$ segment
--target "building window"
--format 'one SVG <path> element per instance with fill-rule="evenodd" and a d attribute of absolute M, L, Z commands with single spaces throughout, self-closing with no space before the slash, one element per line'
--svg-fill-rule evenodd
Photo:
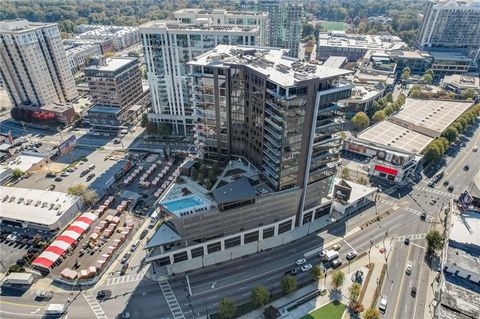
<path fill-rule="evenodd" d="M 191 251 L 192 258 L 199 257 L 204 255 L 204 249 L 203 247 L 199 247 L 197 248 L 193 248 Z"/>
<path fill-rule="evenodd" d="M 158 260 L 158 265 L 161 266 L 169 265 L 170 263 L 170 257 L 163 257 Z"/>
<path fill-rule="evenodd" d="M 257 231 L 253 232 L 251 232 L 244 235 L 244 242 L 245 244 L 253 242 L 258 241 L 259 237 L 259 232 Z"/>
<path fill-rule="evenodd" d="M 220 251 L 221 249 L 221 242 L 215 242 L 217 243 L 208 244 L 207 246 L 207 250 L 209 254 L 210 254 L 214 252 Z"/>
<path fill-rule="evenodd" d="M 267 228 L 263 230 L 263 239 L 269 238 L 274 236 L 275 230 L 275 228 L 273 227 L 269 228 Z"/>
<path fill-rule="evenodd" d="M 183 261 L 188 260 L 188 256 L 187 251 L 184 251 L 173 255 L 174 259 L 174 262 L 179 262 Z"/>
<path fill-rule="evenodd" d="M 279 224 L 279 228 L 278 233 L 280 234 L 288 231 L 291 230 L 292 220 L 289 220 L 285 222 Z"/>
<path fill-rule="evenodd" d="M 230 238 L 225 240 L 225 249 L 226 249 L 237 246 L 241 244 L 241 238 L 240 236 L 236 236 L 238 237 Z"/>
<path fill-rule="evenodd" d="M 314 218 L 315 220 L 320 218 L 321 217 L 329 214 L 330 210 L 330 205 L 326 205 L 328 206 L 322 207 L 320 208 L 315 211 L 315 216 Z"/>
<path fill-rule="evenodd" d="M 313 211 L 312 211 L 310 212 L 309 212 L 305 214 L 304 215 L 302 224 L 304 224 L 308 223 L 312 221 Z"/>

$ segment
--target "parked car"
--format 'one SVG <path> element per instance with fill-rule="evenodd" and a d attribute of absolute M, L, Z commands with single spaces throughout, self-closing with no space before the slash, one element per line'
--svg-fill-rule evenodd
<path fill-rule="evenodd" d="M 50 172 L 46 174 L 46 177 L 49 178 L 55 178 L 56 176 L 57 175 L 51 172 Z"/>
<path fill-rule="evenodd" d="M 130 252 L 134 252 L 136 250 L 140 243 L 141 242 L 137 240 L 131 247 L 130 250 Z"/>
<path fill-rule="evenodd" d="M 113 142 L 113 144 L 120 144 L 120 140 L 118 139 L 114 139 Z"/>
<path fill-rule="evenodd" d="M 380 300 L 379 304 L 378 308 L 379 307 L 380 312 L 385 313 L 386 311 L 387 305 L 387 301 L 386 297 L 382 296 Z"/>
<path fill-rule="evenodd" d="M 471 168 L 470 167 L 469 165 L 465 165 L 464 168 L 465 171 L 467 171 Z"/>
<path fill-rule="evenodd" d="M 411 289 L 411 293 L 412 297 L 416 298 L 414 297 L 416 297 L 416 293 L 417 293 L 416 287 L 412 287 Z"/>
<path fill-rule="evenodd" d="M 95 173 L 91 173 L 93 174 L 89 174 L 86 179 L 86 181 L 89 181 L 93 179 L 96 175 Z"/>
<path fill-rule="evenodd" d="M 332 246 L 332 249 L 336 251 L 340 250 L 340 245 L 338 244 L 336 244 Z"/>
<path fill-rule="evenodd" d="M 443 183 L 444 186 L 448 186 L 449 185 L 449 181 L 447 180 L 446 179 Z"/>
<path fill-rule="evenodd" d="M 292 269 L 284 273 L 284 275 L 295 276 L 296 276 L 298 272 L 297 269 Z"/>
<path fill-rule="evenodd" d="M 67 172 L 71 172 L 70 173 L 74 172 L 76 168 L 74 167 L 76 166 L 71 166 L 73 167 L 69 167 L 67 170 Z"/>
<path fill-rule="evenodd" d="M 350 252 L 346 255 L 346 259 L 348 260 L 352 260 L 353 259 L 357 256 L 357 252 L 356 251 L 352 251 Z"/>
<path fill-rule="evenodd" d="M 146 230 L 143 230 L 139 237 L 141 241 L 143 239 L 144 239 L 147 234 L 148 234 L 148 230 L 144 229 Z"/>
<path fill-rule="evenodd" d="M 88 174 L 89 170 L 85 170 L 80 173 L 80 177 L 82 177 Z"/>
<path fill-rule="evenodd" d="M 49 185 L 46 189 L 48 191 L 53 191 L 54 190 L 56 186 L 53 184 Z"/>
<path fill-rule="evenodd" d="M 335 268 L 336 268 L 342 265 L 343 263 L 341 259 L 339 258 L 337 259 L 335 259 L 332 263 L 332 267 Z"/>
<path fill-rule="evenodd" d="M 305 258 L 301 258 L 301 259 L 296 260 L 295 264 L 296 262 L 296 266 L 297 265 L 299 266 L 305 263 L 306 263 L 306 259 Z"/>
<path fill-rule="evenodd" d="M 312 265 L 310 264 L 306 264 L 301 267 L 302 272 L 306 272 L 310 270 L 311 268 L 312 270 Z"/>
<path fill-rule="evenodd" d="M 61 173 L 61 176 L 64 177 L 68 177 L 70 175 L 69 172 L 65 171 Z"/>
<path fill-rule="evenodd" d="M 127 262 L 131 255 L 131 253 L 126 253 L 121 260 L 121 264 L 123 264 Z"/>
<path fill-rule="evenodd" d="M 450 185 L 447 189 L 449 192 L 453 192 L 454 188 L 454 186 Z"/>

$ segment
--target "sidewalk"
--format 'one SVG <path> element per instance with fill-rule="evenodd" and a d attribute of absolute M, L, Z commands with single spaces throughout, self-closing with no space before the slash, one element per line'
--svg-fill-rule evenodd
<path fill-rule="evenodd" d="M 346 265 L 340 269 L 345 275 L 345 282 L 341 289 L 341 295 L 330 292 L 330 285 L 331 275 L 334 271 L 330 270 L 327 272 L 326 287 L 329 291 L 326 295 L 318 297 L 309 301 L 290 312 L 283 312 L 291 305 L 288 305 L 316 289 L 323 290 L 325 287 L 325 279 L 320 280 L 319 283 L 313 283 L 273 302 L 265 306 L 240 317 L 242 319 L 263 319 L 263 310 L 271 304 L 283 314 L 280 318 L 293 319 L 298 319 L 334 300 L 338 300 L 348 306 L 348 292 L 349 288 L 353 283 L 351 279 L 353 274 L 361 268 L 364 272 L 364 281 L 363 286 L 366 286 L 362 303 L 367 309 L 372 304 L 375 292 L 383 266 L 385 262 L 384 256 L 376 247 L 372 248 L 370 261 L 374 265 L 369 278 L 368 282 L 366 282 L 369 271 L 366 267 L 368 264 L 368 255 L 365 256 L 352 262 L 349 267 Z M 391 243 L 386 243 L 388 252 Z M 343 318 L 349 318 L 347 311 Z"/>

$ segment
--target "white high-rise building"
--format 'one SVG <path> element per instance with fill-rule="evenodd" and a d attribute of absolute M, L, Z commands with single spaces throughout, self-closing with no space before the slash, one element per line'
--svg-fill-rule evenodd
<path fill-rule="evenodd" d="M 480 64 L 480 1 L 476 0 L 432 0 L 428 3 L 416 41 L 416 48 L 423 50 L 452 50 L 463 51 L 468 57 L 472 59 L 472 64 Z"/>
<path fill-rule="evenodd" d="M 12 102 L 16 107 L 23 106 L 38 107 L 46 105 L 63 104 L 76 98 L 78 94 L 75 83 L 65 51 L 57 24 L 53 23 L 38 23 L 25 20 L 8 20 L 0 22 L 0 74 L 3 79 Z"/>
<path fill-rule="evenodd" d="M 238 12 L 231 13 L 227 11 L 212 13 L 196 10 L 182 10 L 175 12 L 176 21 L 152 21 L 140 26 L 145 61 L 151 93 L 152 106 L 154 113 L 149 113 L 149 121 L 158 124 L 168 124 L 172 134 L 185 135 L 191 134 L 194 124 L 192 101 L 188 62 L 220 44 L 241 45 L 253 46 L 263 44 L 267 33 L 264 29 L 269 23 L 265 21 L 268 15 L 248 12 L 244 13 Z"/>

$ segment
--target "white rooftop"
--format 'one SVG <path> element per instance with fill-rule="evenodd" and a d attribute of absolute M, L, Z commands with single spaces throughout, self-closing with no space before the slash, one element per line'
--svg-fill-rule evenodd
<path fill-rule="evenodd" d="M 206 19 L 202 22 L 200 18 L 196 23 L 186 24 L 178 21 L 160 20 L 156 20 L 148 22 L 143 24 L 139 27 L 141 32 L 146 33 L 150 32 L 154 33 L 159 31 L 158 30 L 178 31 L 190 33 L 208 33 L 212 34 L 235 33 L 243 34 L 247 33 L 256 34 L 259 32 L 260 28 L 254 25 L 249 26 L 243 25 L 216 25 L 212 23 Z"/>
<path fill-rule="evenodd" d="M 418 154 L 433 140 L 433 138 L 406 128 L 391 122 L 385 120 L 361 132 L 357 137 L 367 142 L 370 142 L 378 145 L 382 145 L 398 149 L 409 153 Z"/>
<path fill-rule="evenodd" d="M 219 67 L 239 64 L 244 65 L 268 77 L 270 81 L 278 84 L 284 87 L 294 86 L 297 82 L 317 78 L 327 79 L 352 73 L 348 70 L 301 62 L 295 59 L 285 56 L 286 50 L 273 48 L 261 47 L 253 47 L 226 45 L 218 45 L 216 48 L 197 57 L 192 61 L 189 62 L 190 65 Z"/>
<path fill-rule="evenodd" d="M 393 116 L 394 119 L 399 119 L 413 124 L 413 125 L 430 129 L 438 133 L 441 133 L 462 114 L 472 105 L 472 102 L 445 101 L 437 100 L 424 100 L 407 98 L 405 103 L 400 112 Z"/>
<path fill-rule="evenodd" d="M 0 21 L 0 32 L 9 33 L 19 33 L 33 31 L 40 28 L 56 26 L 56 23 L 47 23 L 35 22 L 31 22 L 25 19 L 18 19 L 14 20 L 8 20 Z"/>
<path fill-rule="evenodd" d="M 51 225 L 57 222 L 62 217 L 63 213 L 67 211 L 80 200 L 80 197 L 74 196 L 59 192 L 51 191 L 12 187 L 8 187 L 0 186 L 0 217 L 5 218 L 22 221 L 26 221 L 44 225 Z"/>
<path fill-rule="evenodd" d="M 41 154 L 22 153 L 19 156 L 13 157 L 9 159 L 0 166 L 14 170 L 15 169 L 19 169 L 24 172 L 28 171 L 32 166 L 40 162 L 45 159 L 45 155 Z"/>
<path fill-rule="evenodd" d="M 113 58 L 107 58 L 105 64 L 95 65 L 90 65 L 86 67 L 85 66 L 85 70 L 91 70 L 106 71 L 113 72 L 120 69 L 137 60 L 137 58 L 131 57 L 115 57 Z"/>
<path fill-rule="evenodd" d="M 480 246 L 480 213 L 471 211 L 470 212 L 462 213 L 461 215 L 455 214 L 452 215 L 450 235 L 450 239 L 459 243 L 466 244 L 475 245 Z"/>
<path fill-rule="evenodd" d="M 320 33 L 319 38 L 318 45 L 326 47 L 345 47 L 363 49 L 376 49 L 395 50 L 399 50 L 406 47 L 406 45 L 398 36 L 384 35 L 372 35 L 350 34 L 346 33 L 343 31 L 333 31 L 326 33 Z"/>

